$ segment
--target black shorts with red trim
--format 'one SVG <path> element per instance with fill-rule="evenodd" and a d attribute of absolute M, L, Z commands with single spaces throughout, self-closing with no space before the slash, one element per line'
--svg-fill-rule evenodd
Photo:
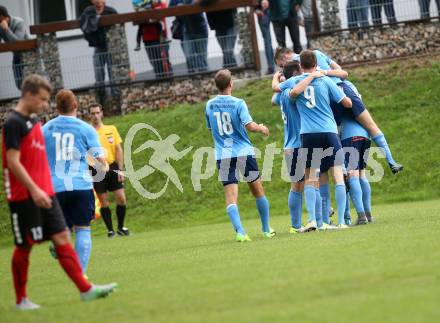
<path fill-rule="evenodd" d="M 48 240 L 55 234 L 65 231 L 67 227 L 61 208 L 55 196 L 52 199 L 52 207 L 49 209 L 45 209 L 37 207 L 32 199 L 18 202 L 10 202 L 9 206 L 11 213 L 11 225 L 14 237 L 15 243 L 18 246 L 30 246 L 33 244 Z"/>

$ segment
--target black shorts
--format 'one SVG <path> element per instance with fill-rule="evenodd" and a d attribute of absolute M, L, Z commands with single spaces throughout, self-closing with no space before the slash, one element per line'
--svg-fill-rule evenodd
<path fill-rule="evenodd" d="M 60 206 L 55 196 L 52 200 L 52 207 L 49 209 L 40 208 L 36 206 L 32 199 L 18 202 L 10 202 L 9 204 L 11 215 L 11 225 L 14 237 L 15 243 L 18 246 L 31 246 L 32 244 L 42 242 L 50 239 L 50 237 L 67 229 L 66 223 Z"/>
<path fill-rule="evenodd" d="M 75 191 L 60 192 L 56 194 L 63 212 L 66 222 L 69 228 L 71 228 L 74 226 L 90 226 L 91 221 L 94 219 L 95 211 L 95 200 L 93 190 L 79 190 Z"/>
<path fill-rule="evenodd" d="M 309 133 L 301 135 L 302 146 L 308 155 L 303 157 L 306 158 L 306 168 L 311 168 L 318 169 L 322 172 L 327 172 L 331 167 L 343 165 L 344 160 L 344 156 L 340 139 L 337 134 L 328 132 L 324 133 Z"/>
<path fill-rule="evenodd" d="M 245 181 L 249 183 L 254 182 L 260 178 L 260 175 L 257 162 L 254 156 L 243 156 L 241 157 L 235 157 L 228 159 L 217 160 L 217 166 L 219 170 L 219 179 L 223 184 L 225 186 L 231 184 L 237 184 L 240 178 L 239 173 L 243 175 Z"/>
<path fill-rule="evenodd" d="M 107 171 L 103 180 L 98 182 L 94 182 L 94 188 L 96 192 L 96 193 L 101 194 L 109 192 L 113 192 L 124 188 L 124 184 L 123 182 L 119 182 L 118 177 L 117 171 L 119 170 L 117 163 L 114 163 L 110 165 L 108 173 Z M 91 168 L 92 174 L 92 176 L 95 176 L 97 172 L 94 168 Z"/>
<path fill-rule="evenodd" d="M 305 173 L 305 168 L 306 164 L 304 160 L 306 158 L 300 158 L 301 148 L 295 148 L 293 149 L 286 149 L 284 152 L 284 156 L 287 168 L 291 182 L 297 183 L 298 182 L 303 182 Z"/>
<path fill-rule="evenodd" d="M 351 108 L 353 116 L 356 118 L 366 109 L 361 98 L 360 97 L 348 84 L 344 82 L 339 82 L 341 83 L 336 84 L 341 87 L 346 96 L 350 98 L 352 102 L 352 108 Z M 341 105 L 340 105 L 342 109 L 346 109 Z"/>
<path fill-rule="evenodd" d="M 355 136 L 357 137 L 352 137 L 342 140 L 342 145 L 344 150 L 345 160 L 345 166 L 347 171 L 358 170 L 363 170 L 366 168 L 368 159 L 368 151 L 371 145 L 370 139 L 363 137 Z"/>

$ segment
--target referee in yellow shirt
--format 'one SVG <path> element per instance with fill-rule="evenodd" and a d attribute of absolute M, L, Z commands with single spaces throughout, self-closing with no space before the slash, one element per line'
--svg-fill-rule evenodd
<path fill-rule="evenodd" d="M 97 194 L 101 204 L 100 212 L 108 231 L 108 237 L 112 238 L 116 235 L 113 228 L 112 219 L 108 196 L 108 192 L 113 192 L 117 204 L 116 209 L 118 224 L 117 234 L 121 236 L 129 236 L 129 230 L 124 226 L 124 222 L 126 213 L 126 199 L 124 187 L 124 176 L 115 172 L 118 170 L 124 170 L 124 165 L 122 145 L 122 140 L 115 126 L 109 125 L 104 125 L 102 121 L 103 117 L 103 113 L 102 106 L 97 103 L 93 103 L 89 107 L 90 118 L 93 126 L 98 134 L 100 143 L 106 152 L 106 160 L 109 165 L 109 171 L 105 174 L 105 178 L 99 182 L 94 182 L 94 189 Z"/>

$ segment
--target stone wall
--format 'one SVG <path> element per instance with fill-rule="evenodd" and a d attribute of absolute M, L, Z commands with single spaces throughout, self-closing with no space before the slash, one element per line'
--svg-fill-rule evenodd
<path fill-rule="evenodd" d="M 311 47 L 322 50 L 332 57 L 335 57 L 339 63 L 346 64 L 372 60 L 379 60 L 387 58 L 395 58 L 401 56 L 405 56 L 440 51 L 440 23 L 434 20 L 429 22 L 402 23 L 358 30 L 348 31 L 340 31 L 326 35 L 316 37 L 311 40 Z"/>
<path fill-rule="evenodd" d="M 209 99 L 210 96 L 217 93 L 214 81 L 214 72 L 208 74 L 173 80 L 171 81 L 152 82 L 128 85 L 121 86 L 121 104 L 110 109 L 107 106 L 104 111 L 106 115 L 116 115 L 134 112 L 140 110 L 149 111 L 153 111 L 168 107 L 173 105 L 186 103 L 190 104 L 203 102 Z M 83 92 L 76 92 L 79 103 L 78 117 L 87 120 L 88 107 L 91 103 L 96 102 L 97 94 L 95 90 L 91 90 Z M 16 106 L 18 100 L 0 104 L 0 130 L 8 112 Z M 233 73 L 235 79 L 249 79 L 259 76 L 258 72 L 250 70 Z M 41 117 L 44 122 L 56 116 L 54 101 L 51 105 L 47 112 Z"/>

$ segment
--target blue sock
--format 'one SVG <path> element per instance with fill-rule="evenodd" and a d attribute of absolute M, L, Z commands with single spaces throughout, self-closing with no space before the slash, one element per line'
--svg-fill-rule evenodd
<path fill-rule="evenodd" d="M 316 199 L 315 212 L 316 222 L 317 220 L 317 226 L 320 227 L 323 225 L 322 210 L 322 200 L 319 189 L 315 188 Z"/>
<path fill-rule="evenodd" d="M 80 228 L 75 228 L 75 250 L 79 258 L 83 274 L 86 274 L 91 254 L 92 245 L 91 236 L 91 232 L 90 228 L 86 229 Z"/>
<path fill-rule="evenodd" d="M 358 177 L 350 177 L 349 179 L 350 193 L 351 198 L 355 207 L 357 213 L 365 213 L 363 203 L 363 199 L 362 195 L 363 195 L 359 179 Z"/>
<path fill-rule="evenodd" d="M 347 191 L 346 198 L 346 205 L 344 217 L 346 223 L 347 225 L 347 221 L 351 221 L 350 206 L 350 195 Z"/>
<path fill-rule="evenodd" d="M 291 222 L 292 227 L 299 229 L 301 226 L 302 203 L 302 193 L 289 190 L 288 202 L 289 210 L 290 210 Z"/>
<path fill-rule="evenodd" d="M 323 222 L 329 224 L 330 220 L 329 218 L 330 212 L 330 191 L 329 184 L 321 184 L 320 187 L 320 193 L 322 200 L 322 214 Z"/>
<path fill-rule="evenodd" d="M 235 204 L 231 204 L 227 206 L 226 210 L 231 222 L 233 226 L 235 231 L 240 234 L 244 235 L 246 234 L 242 226 L 240 219 L 239 211 L 237 205 Z"/>
<path fill-rule="evenodd" d="M 316 198 L 315 187 L 310 185 L 305 185 L 304 189 L 304 193 L 306 202 L 306 207 L 309 214 L 309 222 L 312 221 L 316 221 L 315 209 L 316 205 Z"/>
<path fill-rule="evenodd" d="M 376 144 L 377 146 L 381 148 L 384 153 L 389 164 L 393 165 L 396 164 L 396 163 L 393 158 L 389 147 L 385 137 L 383 133 L 381 133 L 377 135 L 371 138 Z"/>
<path fill-rule="evenodd" d="M 367 178 L 365 177 L 361 177 L 360 180 L 360 184 L 362 191 L 362 197 L 364 209 L 365 212 L 371 212 L 371 187 L 369 182 Z"/>
<path fill-rule="evenodd" d="M 265 232 L 270 232 L 269 219 L 269 202 L 265 195 L 261 197 L 256 198 L 256 204 L 258 211 L 259 212 L 262 225 L 262 231 Z"/>
<path fill-rule="evenodd" d="M 335 198 L 337 206 L 338 218 L 338 224 L 345 224 L 344 216 L 346 204 L 346 189 L 345 184 L 336 184 L 335 189 Z"/>

